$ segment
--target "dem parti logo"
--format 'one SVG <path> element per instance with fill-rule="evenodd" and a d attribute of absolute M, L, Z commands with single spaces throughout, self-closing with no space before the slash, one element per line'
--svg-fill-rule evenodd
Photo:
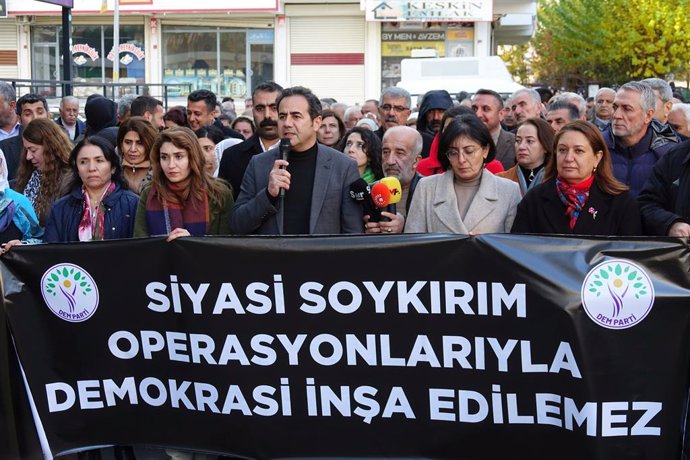
<path fill-rule="evenodd" d="M 624 329 L 629 328 L 637 324 L 645 318 L 651 310 L 654 303 L 655 296 L 653 284 L 650 278 L 643 268 L 629 261 L 621 259 L 614 259 L 602 263 L 590 270 L 583 282 L 581 293 L 582 304 L 589 317 L 596 323 L 606 328 L 613 329 Z"/>
<path fill-rule="evenodd" d="M 94 314 L 99 304 L 99 292 L 93 277 L 83 268 L 73 264 L 61 263 L 53 266 L 46 271 L 41 280 L 41 290 L 45 303 L 56 316 L 68 322 L 81 322 L 86 320 Z"/>

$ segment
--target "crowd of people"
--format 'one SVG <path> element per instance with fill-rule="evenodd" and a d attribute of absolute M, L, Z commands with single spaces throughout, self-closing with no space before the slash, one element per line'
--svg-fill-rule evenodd
<path fill-rule="evenodd" d="M 13 86 L 0 82 L 0 231 L 5 250 L 23 242 L 69 242 L 165 235 L 169 241 L 185 236 L 443 232 L 464 234 L 505 233 L 690 236 L 690 141 L 690 111 L 663 79 L 626 82 L 618 88 L 601 88 L 590 101 L 575 93 L 553 93 L 543 89 L 521 89 L 506 98 L 488 88 L 454 98 L 444 90 L 429 90 L 414 107 L 411 95 L 401 87 L 384 88 L 380 97 L 353 106 L 318 97 L 303 86 L 284 88 L 273 82 L 260 83 L 246 102 L 247 110 L 238 116 L 232 99 L 220 101 L 213 92 L 202 89 L 188 94 L 187 105 L 164 109 L 162 102 L 150 96 L 129 96 L 116 102 L 99 95 L 89 96 L 84 107 L 85 121 L 79 117 L 79 100 L 69 95 L 61 100 L 58 116 L 53 120 L 45 98 L 33 93 L 16 98 Z M 353 184 L 364 181 L 368 194 L 379 181 L 393 175 L 399 182 L 398 206 L 378 210 L 370 197 L 354 199 Z"/>

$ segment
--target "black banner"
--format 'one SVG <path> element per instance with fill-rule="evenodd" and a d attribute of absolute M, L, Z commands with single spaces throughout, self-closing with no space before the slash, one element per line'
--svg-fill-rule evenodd
<path fill-rule="evenodd" d="M 419 457 L 439 459 L 674 459 L 682 456 L 690 358 L 690 264 L 687 242 L 671 239 L 585 239 L 500 235 L 472 237 L 440 235 L 404 235 L 387 237 L 251 238 L 183 238 L 170 243 L 157 239 L 18 247 L 2 258 L 15 280 L 5 275 L 5 311 L 50 450 L 55 454 L 87 446 L 114 445 L 166 446 L 264 459 L 282 457 Z"/>

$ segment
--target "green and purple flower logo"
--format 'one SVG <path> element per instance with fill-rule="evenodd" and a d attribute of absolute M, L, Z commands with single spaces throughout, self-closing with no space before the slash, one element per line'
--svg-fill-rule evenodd
<path fill-rule="evenodd" d="M 64 263 L 55 265 L 46 271 L 41 280 L 41 289 L 44 300 L 52 312 L 62 319 L 71 322 L 82 322 L 92 316 L 98 307 L 99 297 L 97 286 L 90 274 L 82 268 L 73 264 Z"/>
<path fill-rule="evenodd" d="M 581 296 L 584 309 L 592 320 L 604 327 L 612 329 L 625 329 L 633 326 L 643 320 L 651 310 L 654 302 L 654 289 L 651 279 L 641 267 L 632 262 L 621 259 L 615 259 L 600 264 L 591 270 L 587 275 L 582 286 Z"/>

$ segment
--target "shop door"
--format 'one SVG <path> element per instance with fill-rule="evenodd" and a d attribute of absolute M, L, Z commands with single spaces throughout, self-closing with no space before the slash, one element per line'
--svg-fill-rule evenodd
<path fill-rule="evenodd" d="M 33 79 L 38 80 L 51 81 L 60 80 L 61 76 L 58 49 L 56 43 L 34 43 L 32 47 L 33 55 L 33 67 L 32 71 Z M 61 97 L 62 90 L 60 85 L 46 85 L 37 87 L 36 91 L 40 94 L 47 97 Z"/>

